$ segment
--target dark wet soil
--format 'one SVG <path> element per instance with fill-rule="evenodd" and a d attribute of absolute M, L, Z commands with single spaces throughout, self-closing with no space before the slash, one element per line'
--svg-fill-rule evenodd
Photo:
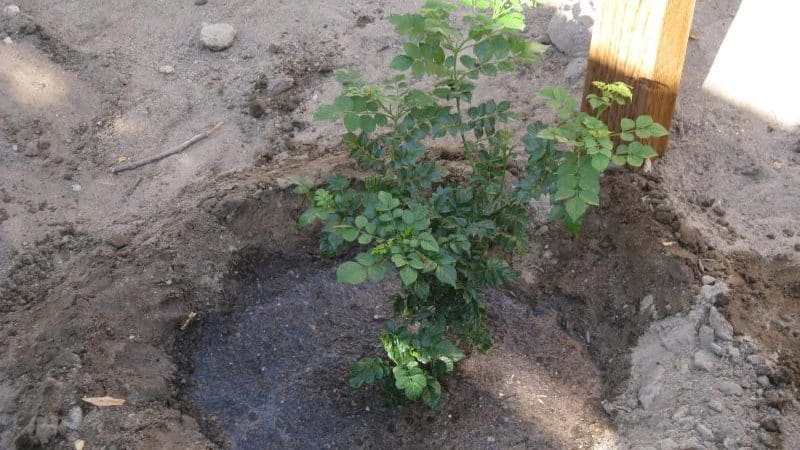
<path fill-rule="evenodd" d="M 182 399 L 208 434 L 223 446 L 237 449 L 290 448 L 573 448 L 576 443 L 590 445 L 609 431 L 604 416 L 597 406 L 603 388 L 598 372 L 584 348 L 561 329 L 553 311 L 526 306 L 529 302 L 502 294 L 492 292 L 490 314 L 494 329 L 495 347 L 486 355 L 472 355 L 445 383 L 445 400 L 435 412 L 417 405 L 400 408 L 385 408 L 376 389 L 352 391 L 346 383 L 350 363 L 377 350 L 377 333 L 390 312 L 386 299 L 393 284 L 348 286 L 335 282 L 335 265 L 309 260 L 290 262 L 278 257 L 255 259 L 246 256 L 225 283 L 228 310 L 206 315 L 204 321 L 195 325 L 183 343 L 184 373 Z"/>

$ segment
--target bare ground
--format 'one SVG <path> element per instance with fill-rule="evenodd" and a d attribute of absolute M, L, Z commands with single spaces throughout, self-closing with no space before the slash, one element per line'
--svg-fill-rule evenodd
<path fill-rule="evenodd" d="M 796 392 L 800 367 L 797 252 L 799 217 L 797 130 L 785 130 L 710 96 L 699 88 L 739 2 L 699 1 L 694 27 L 703 38 L 692 42 L 670 151 L 650 175 L 614 174 L 604 182 L 603 208 L 591 214 L 583 235 L 573 240 L 532 212 L 534 247 L 515 262 L 523 280 L 509 292 L 498 293 L 492 315 L 497 345 L 487 356 L 470 358 L 449 383 L 447 401 L 440 411 L 382 409 L 374 392 L 349 392 L 342 377 L 347 363 L 374 342 L 375 314 L 383 305 L 372 291 L 348 293 L 332 285 L 324 263 L 308 264 L 317 250 L 313 234 L 297 232 L 294 222 L 302 204 L 285 190 L 288 180 L 299 176 L 318 180 L 333 170 L 353 170 L 337 149 L 337 129 L 311 121 L 312 109 L 335 94 L 330 70 L 340 66 L 364 68 L 367 77 L 381 77 L 397 41 L 382 16 L 415 3 L 302 1 L 283 3 L 247 0 L 223 3 L 212 1 L 201 7 L 189 2 L 20 2 L 22 15 L 0 19 L 0 34 L 8 34 L 15 44 L 0 46 L 0 353 L 0 447 L 69 448 L 80 438 L 91 448 L 199 448 L 231 445 L 243 420 L 260 433 L 255 441 L 300 448 L 311 442 L 337 447 L 390 445 L 408 447 L 438 445 L 459 448 L 612 448 L 624 444 L 636 427 L 619 408 L 632 390 L 630 349 L 655 322 L 690 310 L 703 273 L 727 281 L 733 292 L 722 307 L 740 336 L 751 338 L 771 363 L 765 370 L 772 387 L 758 395 L 752 408 L 781 418 L 780 431 L 754 430 L 753 446 L 791 446 L 798 435 Z M 317 404 L 292 395 L 286 404 L 258 400 L 265 393 L 245 377 L 247 398 L 232 396 L 211 407 L 192 396 L 203 379 L 195 359 L 214 350 L 213 332 L 234 333 L 213 364 L 221 364 L 232 350 L 253 351 L 259 338 L 295 339 L 262 321 L 246 339 L 234 335 L 244 313 L 267 307 L 236 288 L 249 276 L 285 278 L 287 267 L 332 295 L 317 305 L 278 312 L 285 323 L 306 332 L 316 316 L 343 312 L 335 297 L 348 297 L 354 312 L 326 325 L 300 353 L 312 357 L 330 332 L 347 338 L 331 347 L 330 373 L 312 370 L 314 382 L 277 383 L 272 388 L 321 400 L 333 412 L 321 426 L 348 424 L 353 433 L 309 441 L 308 416 L 292 409 L 313 411 Z M 567 57 L 551 49 L 539 65 L 491 82 L 483 94 L 512 99 L 524 121 L 542 113 L 531 95 L 540 86 L 562 84 Z M 182 141 L 220 119 L 226 123 L 218 134 L 176 157 L 115 177 L 108 169 L 121 159 L 138 160 Z M 234 47 L 213 54 L 199 47 L 196 34 L 202 21 L 230 21 L 240 29 Z M 79 399 L 104 394 L 126 399 L 120 408 L 92 408 Z M 545 8 L 531 14 L 529 36 L 542 36 L 551 11 Z M 290 366 L 280 377 L 304 375 L 306 366 Z M 69 414 L 80 406 L 82 419 L 73 430 Z M 243 358 L 241 373 L 265 363 Z M 641 313 L 642 298 L 653 295 L 653 307 Z M 158 66 L 175 65 L 175 75 L 159 74 Z M 665 399 L 669 408 L 680 408 L 681 398 Z M 199 317 L 180 330 L 191 311 Z M 721 439 L 703 444 L 710 448 L 725 445 Z M 272 415 L 251 414 L 271 407 Z"/>

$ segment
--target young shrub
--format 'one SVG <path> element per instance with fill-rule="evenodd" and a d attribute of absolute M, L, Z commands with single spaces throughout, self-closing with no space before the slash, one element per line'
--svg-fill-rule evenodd
<path fill-rule="evenodd" d="M 524 177 L 514 191 L 508 191 L 505 180 L 511 158 L 518 153 L 513 136 L 501 126 L 514 118 L 509 101 L 490 100 L 476 104 L 472 101 L 477 79 L 515 71 L 519 64 L 534 63 L 545 47 L 520 36 L 524 26 L 523 7 L 533 6 L 530 0 L 462 0 L 458 2 L 430 1 L 416 13 L 389 16 L 389 20 L 406 40 L 402 51 L 390 64 L 399 74 L 379 84 L 367 84 L 355 70 L 338 70 L 335 75 L 343 90 L 333 103 L 317 109 L 317 120 L 341 121 L 347 131 L 342 138 L 354 160 L 371 174 L 356 188 L 349 178 L 334 173 L 325 187 L 317 189 L 301 184 L 295 192 L 307 195 L 310 207 L 299 218 L 299 226 L 322 222 L 320 252 L 332 257 L 348 246 L 361 250 L 354 259 L 338 266 L 337 280 L 348 284 L 382 281 L 389 272 L 397 271 L 403 287 L 392 299 L 397 320 L 388 323 L 380 336 L 385 355 L 364 358 L 354 364 L 350 384 L 354 388 L 379 382 L 389 403 L 421 400 L 434 408 L 442 395 L 440 380 L 465 356 L 462 347 L 485 352 L 491 345 L 484 289 L 502 287 L 517 276 L 507 261 L 512 252 L 526 249 L 527 202 L 546 194 L 552 203 L 553 218 L 575 233 L 588 207 L 599 203 L 599 177 L 609 164 L 638 166 L 657 154 L 638 139 L 666 135 L 666 130 L 646 116 L 621 122 L 621 133 L 612 133 L 602 119 L 603 112 L 612 104 L 622 104 L 633 97 L 628 85 L 595 83 L 598 93 L 588 96 L 594 115 L 576 111 L 580 103 L 560 88 L 542 90 L 539 94 L 556 113 L 560 121 L 549 127 L 541 123 L 532 124 L 521 141 L 528 158 Z M 451 182 L 428 153 L 431 143 L 448 136 L 457 139 L 470 169 L 465 171 L 466 182 Z M 415 80 L 432 78 L 431 88 L 416 87 Z M 468 9 L 456 19 L 459 2 Z"/>

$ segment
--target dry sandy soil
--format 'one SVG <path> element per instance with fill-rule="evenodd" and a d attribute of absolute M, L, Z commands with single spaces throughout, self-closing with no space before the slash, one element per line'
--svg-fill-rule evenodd
<path fill-rule="evenodd" d="M 335 96 L 334 67 L 360 68 L 370 80 L 382 78 L 399 42 L 384 18 L 390 13 L 414 9 L 421 1 L 232 0 L 127 2 L 122 0 L 18 1 L 22 13 L 0 20 L 0 69 L 0 448 L 6 448 L 101 448 L 432 448 L 800 448 L 797 395 L 800 379 L 800 134 L 706 93 L 701 86 L 739 6 L 739 1 L 698 0 L 679 104 L 666 157 L 647 174 L 613 173 L 604 179 L 603 207 L 591 212 L 582 235 L 575 240 L 542 219 L 539 206 L 531 207 L 533 247 L 514 262 L 522 280 L 507 291 L 491 293 L 496 347 L 486 355 L 469 358 L 446 385 L 446 401 L 439 410 L 385 408 L 374 391 L 350 391 L 344 383 L 348 362 L 370 352 L 375 332 L 388 312 L 382 296 L 392 285 L 348 289 L 333 283 L 333 263 L 316 258 L 315 236 L 294 226 L 303 203 L 285 189 L 296 176 L 319 181 L 332 171 L 355 171 L 338 146 L 338 128 L 311 120 L 315 107 Z M 569 57 L 551 48 L 540 63 L 488 82 L 480 95 L 511 99 L 522 121 L 546 116 L 533 94 L 542 86 L 569 84 L 577 95 L 580 81 L 564 79 Z M 117 163 L 142 159 L 181 142 L 221 120 L 221 130 L 179 155 L 116 176 L 109 171 Z M 233 47 L 212 53 L 198 42 L 202 22 L 230 22 L 239 30 Z M 545 6 L 529 13 L 527 36 L 542 39 L 554 9 Z M 108 395 L 126 400 L 125 406 L 97 408 L 80 399 Z M 728 320 L 734 327 L 730 339 L 721 338 Z M 701 289 L 703 274 L 716 279 Z"/>

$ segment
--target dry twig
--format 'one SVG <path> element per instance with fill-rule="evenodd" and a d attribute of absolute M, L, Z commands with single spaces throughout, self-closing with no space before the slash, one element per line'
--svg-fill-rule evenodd
<path fill-rule="evenodd" d="M 159 161 L 169 156 L 179 153 L 183 151 L 192 145 L 202 140 L 207 138 L 220 127 L 222 126 L 223 122 L 219 122 L 208 130 L 195 136 L 181 144 L 169 150 L 149 158 L 136 162 L 112 168 L 112 174 L 135 169 L 148 164 Z"/>

